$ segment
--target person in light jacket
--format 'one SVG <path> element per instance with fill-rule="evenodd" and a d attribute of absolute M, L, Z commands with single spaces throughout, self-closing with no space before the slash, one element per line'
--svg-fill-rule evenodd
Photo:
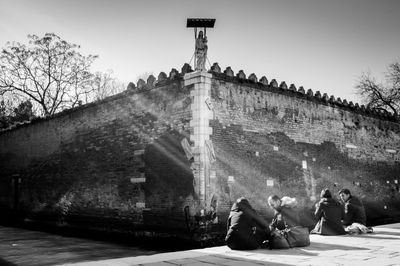
<path fill-rule="evenodd" d="M 286 196 L 281 198 L 277 195 L 273 195 L 268 198 L 268 203 L 270 207 L 274 209 L 274 216 L 272 221 L 270 225 L 270 231 L 278 230 L 282 230 L 290 228 L 295 226 L 299 226 L 300 222 L 298 213 L 297 208 L 297 199 Z"/>
<path fill-rule="evenodd" d="M 325 235 L 342 235 L 346 234 L 341 222 L 344 217 L 344 210 L 341 204 L 336 200 L 332 196 L 331 192 L 326 188 L 321 191 L 320 200 L 316 205 L 316 209 L 315 214 L 316 218 L 318 221 L 315 227 L 310 233 Z"/>

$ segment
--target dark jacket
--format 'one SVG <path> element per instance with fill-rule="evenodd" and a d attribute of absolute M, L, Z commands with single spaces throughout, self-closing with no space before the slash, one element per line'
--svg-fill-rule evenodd
<path fill-rule="evenodd" d="M 344 210 L 342 206 L 339 202 L 332 198 L 322 198 L 318 203 L 316 208 L 315 215 L 318 221 L 315 227 L 310 233 L 314 233 L 324 235 L 341 235 L 346 234 L 341 221 L 344 216 Z"/>
<path fill-rule="evenodd" d="M 366 225 L 366 216 L 364 207 L 362 203 L 357 197 L 351 196 L 350 196 L 348 200 L 345 202 L 344 207 L 345 215 L 342 223 L 346 226 L 350 225 L 353 223 L 359 223 L 365 225 Z"/>
<path fill-rule="evenodd" d="M 276 229 L 281 230 L 285 230 L 284 229 L 300 225 L 298 212 L 296 206 L 298 201 L 294 201 L 285 205 L 284 201 L 281 206 L 277 209 L 275 211 L 273 219 L 270 225 L 271 230 L 275 230 Z"/>
<path fill-rule="evenodd" d="M 256 212 L 250 205 L 247 200 L 243 200 L 233 204 L 230 213 L 227 223 L 227 234 L 225 240 L 227 244 L 231 249 L 246 250 L 256 249 L 263 241 L 269 237 L 268 223 L 260 216 Z"/>

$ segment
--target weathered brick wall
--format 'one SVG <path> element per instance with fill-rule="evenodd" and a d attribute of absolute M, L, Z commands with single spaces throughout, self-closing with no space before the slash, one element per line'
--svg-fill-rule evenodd
<path fill-rule="evenodd" d="M 223 75 L 214 64 L 211 73 L 194 73 L 184 76 L 191 69 L 186 64 L 180 73 L 173 69 L 168 78 L 163 72 L 157 78 L 151 77 L 145 82 L 140 80 L 135 88 L 97 103 L 93 103 L 60 113 L 52 117 L 37 120 L 0 133 L 0 206 L 2 211 L 15 210 L 29 218 L 86 227 L 139 232 L 147 231 L 175 233 L 205 239 L 212 233 L 223 234 L 230 205 L 240 196 L 247 196 L 258 211 L 269 219 L 273 213 L 267 206 L 267 197 L 273 194 L 296 197 L 301 205 L 304 225 L 313 225 L 312 209 L 321 189 L 328 187 L 335 193 L 344 186 L 363 199 L 368 211 L 368 219 L 372 223 L 382 218 L 400 215 L 399 205 L 400 141 L 400 124 L 392 117 L 386 117 L 344 100 L 315 93 L 281 83 L 279 87 L 275 79 L 269 83 L 264 77 L 258 81 L 254 74 L 247 79 L 242 70 L 234 78 L 232 70 L 228 68 Z"/>
<path fill-rule="evenodd" d="M 193 188 L 193 174 L 190 168 L 191 164 L 185 154 L 180 142 L 185 138 L 189 140 L 190 131 L 189 124 L 191 115 L 190 106 L 191 102 L 189 89 L 183 86 L 182 74 L 172 70 L 168 79 L 163 72 L 159 76 L 155 86 L 153 77 L 146 83 L 140 80 L 136 88 L 101 101 L 65 111 L 50 118 L 37 120 L 0 133 L 0 204 L 3 210 L 15 209 L 32 219 L 60 222 L 78 226 L 105 228 L 112 230 L 150 230 L 166 228 L 170 231 L 174 229 L 186 229 L 184 207 L 196 204 Z"/>
<path fill-rule="evenodd" d="M 391 117 L 384 117 L 380 114 L 376 114 L 350 103 L 311 92 L 305 93 L 301 87 L 298 91 L 293 85 L 289 89 L 283 82 L 279 88 L 275 80 L 269 83 L 264 77 L 260 83 L 253 74 L 248 80 L 242 71 L 235 77 L 229 68 L 222 74 L 219 70 L 215 71 L 212 86 L 212 104 L 215 118 L 211 122 L 213 131 L 212 138 L 217 160 L 211 167 L 211 173 L 215 171 L 215 178 L 211 178 L 214 190 L 210 191 L 219 197 L 218 211 L 222 217 L 226 217 L 230 206 L 235 199 L 241 196 L 247 196 L 260 212 L 271 218 L 272 212 L 267 206 L 267 197 L 273 194 L 292 196 L 298 199 L 303 210 L 305 224 L 312 224 L 312 220 L 308 219 L 321 190 L 326 186 L 336 193 L 340 188 L 348 188 L 356 195 L 362 198 L 367 208 L 369 221 L 372 223 L 378 219 L 395 215 L 400 217 L 400 198 L 398 182 L 400 178 L 400 125 Z"/>

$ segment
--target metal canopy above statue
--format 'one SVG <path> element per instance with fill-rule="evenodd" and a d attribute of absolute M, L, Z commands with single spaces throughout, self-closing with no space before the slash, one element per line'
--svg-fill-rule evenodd
<path fill-rule="evenodd" d="M 207 57 L 207 53 L 208 47 L 207 43 L 206 28 L 213 28 L 215 23 L 215 19 L 201 18 L 187 18 L 187 28 L 194 28 L 195 40 L 194 66 L 195 71 L 202 71 L 206 70 L 205 65 Z M 201 30 L 197 33 L 197 28 L 204 28 Z"/>

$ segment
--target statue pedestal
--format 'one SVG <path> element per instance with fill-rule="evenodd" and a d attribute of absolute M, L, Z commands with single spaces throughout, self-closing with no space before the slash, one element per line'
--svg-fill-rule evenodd
<path fill-rule="evenodd" d="M 190 92 L 192 99 L 192 103 L 191 107 L 192 115 L 190 122 L 190 128 L 191 130 L 190 139 L 193 143 L 192 147 L 192 151 L 194 158 L 194 168 L 196 169 L 194 173 L 195 183 L 195 191 L 199 198 L 201 208 L 205 208 L 207 206 L 206 202 L 208 193 L 206 180 L 209 180 L 210 170 L 210 160 L 207 155 L 206 141 L 209 141 L 212 133 L 212 129 L 209 125 L 209 121 L 213 118 L 213 112 L 207 103 L 210 101 L 211 93 L 211 82 L 212 74 L 204 71 L 195 71 L 184 75 L 184 86 L 194 86 Z"/>

